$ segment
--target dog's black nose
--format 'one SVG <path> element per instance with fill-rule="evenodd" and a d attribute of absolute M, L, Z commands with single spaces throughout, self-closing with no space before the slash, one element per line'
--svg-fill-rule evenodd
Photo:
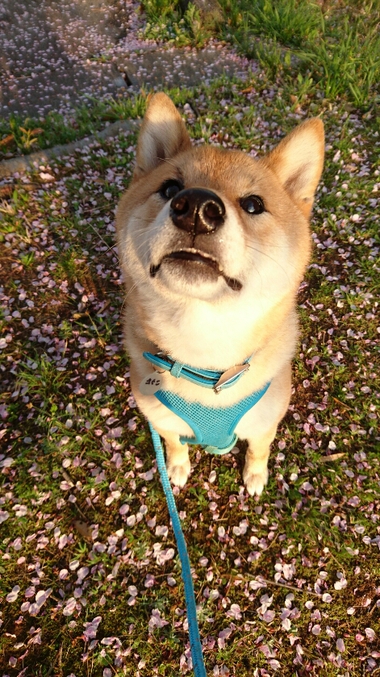
<path fill-rule="evenodd" d="M 221 199 L 213 192 L 206 189 L 198 188 L 190 188 L 181 191 L 175 195 L 170 204 L 170 214 L 174 224 L 179 228 L 195 235 L 202 234 L 208 234 L 214 231 L 224 223 L 225 211 L 225 207 Z"/>

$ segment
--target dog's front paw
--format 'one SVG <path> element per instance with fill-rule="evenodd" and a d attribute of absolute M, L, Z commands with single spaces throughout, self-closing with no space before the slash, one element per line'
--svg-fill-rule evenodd
<path fill-rule="evenodd" d="M 268 479 L 268 471 L 266 467 L 265 470 L 260 473 L 253 473 L 248 470 L 244 469 L 243 477 L 244 483 L 249 494 L 252 496 L 256 495 L 259 496 L 262 494 L 264 488 L 267 483 Z"/>
<path fill-rule="evenodd" d="M 191 467 L 189 458 L 181 464 L 169 463 L 167 465 L 167 469 L 168 475 L 171 481 L 174 486 L 183 487 L 186 483 L 189 476 Z"/>

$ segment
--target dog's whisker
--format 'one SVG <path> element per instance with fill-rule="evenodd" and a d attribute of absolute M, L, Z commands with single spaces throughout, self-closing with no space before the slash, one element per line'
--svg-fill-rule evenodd
<path fill-rule="evenodd" d="M 280 268 L 286 275 L 289 279 L 289 274 L 282 264 L 266 252 L 261 250 L 256 247 L 251 246 L 253 245 L 248 245 L 248 248 L 259 253 L 259 254 L 268 258 Z M 287 262 L 290 267 L 291 263 Z M 292 266 L 295 271 L 296 267 Z"/>
<path fill-rule="evenodd" d="M 275 248 L 281 250 L 285 250 L 287 249 L 287 245 L 283 245 L 279 244 L 276 242 L 266 239 L 265 242 L 268 245 L 272 248 Z M 253 240 L 248 240 L 248 246 L 249 246 L 254 243 L 262 244 L 264 247 L 264 242 L 260 242 L 260 240 L 255 240 L 251 239 Z"/>
<path fill-rule="evenodd" d="M 172 166 L 177 170 L 177 166 L 172 160 L 168 158 L 164 158 L 163 161 L 163 162 Z M 161 160 L 162 162 L 162 159 Z"/>
<path fill-rule="evenodd" d="M 123 302 L 121 308 L 121 312 L 123 311 L 126 305 L 128 298 L 131 294 L 138 286 L 138 285 L 136 282 L 135 285 L 134 283 L 130 289 L 129 288 L 123 300 Z"/>

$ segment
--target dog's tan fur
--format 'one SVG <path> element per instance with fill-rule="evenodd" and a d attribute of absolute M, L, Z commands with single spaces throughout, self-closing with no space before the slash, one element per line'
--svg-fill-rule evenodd
<path fill-rule="evenodd" d="M 291 385 L 291 363 L 297 340 L 296 294 L 310 257 L 310 237 L 308 221 L 323 164 L 324 148 L 323 124 L 317 117 L 301 124 L 264 158 L 255 160 L 240 151 L 228 151 L 212 146 L 192 147 L 186 128 L 174 105 L 165 94 L 156 94 L 151 100 L 140 132 L 135 173 L 130 187 L 121 200 L 117 214 L 118 249 L 126 287 L 125 341 L 131 360 L 131 385 L 138 406 L 166 441 L 168 474 L 175 485 L 184 486 L 190 471 L 188 448 L 179 442 L 179 435 L 193 436 L 190 427 L 151 395 L 142 395 L 139 390 L 140 382 L 153 368 L 142 356 L 143 351 L 156 352 L 160 350 L 193 367 L 225 370 L 253 355 L 249 371 L 232 387 L 218 393 L 164 373 L 163 387 L 187 399 L 215 407 L 232 405 L 270 381 L 270 387 L 262 399 L 240 421 L 236 430 L 238 437 L 249 441 L 243 476 L 248 493 L 260 495 L 267 481 L 269 448 L 289 404 Z M 200 187 L 211 190 L 222 199 L 226 209 L 226 222 L 213 234 L 197 235 L 195 247 L 213 255 L 226 275 L 242 282 L 241 290 L 230 289 L 222 275 L 204 275 L 197 270 L 203 266 L 194 265 L 194 276 L 183 275 L 180 267 L 162 266 L 155 278 L 150 275 L 150 265 L 158 265 L 169 252 L 188 246 L 186 235 L 172 224 L 168 203 L 157 193 L 165 180 L 182 178 L 185 188 Z M 239 199 L 256 194 L 264 200 L 265 212 L 255 215 L 248 214 L 240 207 Z"/>

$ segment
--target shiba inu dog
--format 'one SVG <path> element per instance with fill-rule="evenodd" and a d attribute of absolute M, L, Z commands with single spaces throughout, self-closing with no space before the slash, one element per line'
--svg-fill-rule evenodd
<path fill-rule="evenodd" d="M 165 441 L 168 474 L 173 484 L 183 487 L 190 473 L 188 443 L 199 442 L 227 452 L 238 438 L 248 442 L 243 477 L 249 495 L 260 495 L 268 479 L 267 461 L 278 424 L 287 411 L 291 390 L 291 365 L 298 334 L 295 304 L 297 290 L 309 260 L 311 247 L 309 220 L 315 193 L 323 167 L 324 147 L 323 123 L 318 118 L 309 119 L 298 126 L 262 159 L 256 160 L 244 153 L 205 145 L 193 147 L 181 117 L 171 100 L 162 92 L 151 98 L 139 135 L 136 164 L 132 183 L 119 204 L 116 221 L 119 256 L 126 285 L 125 343 L 131 359 L 131 386 L 138 406 Z"/>

